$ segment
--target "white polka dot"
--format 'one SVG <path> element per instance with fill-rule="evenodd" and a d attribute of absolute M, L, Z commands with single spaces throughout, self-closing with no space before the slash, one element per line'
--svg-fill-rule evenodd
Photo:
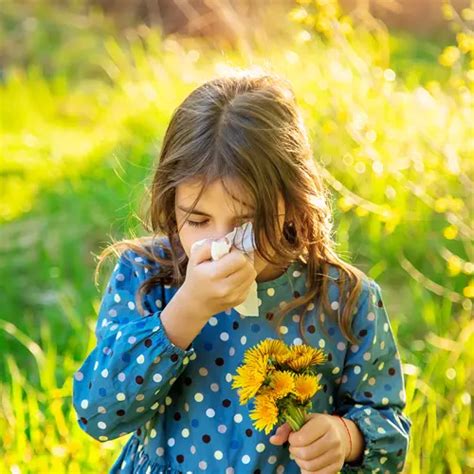
<path fill-rule="evenodd" d="M 124 274 L 118 273 L 115 278 L 116 278 L 117 281 L 123 281 L 125 280 L 125 276 L 123 275 Z"/>
<path fill-rule="evenodd" d="M 229 334 L 226 332 L 222 332 L 220 335 L 220 339 L 223 341 L 228 341 L 229 339 Z"/>
<path fill-rule="evenodd" d="M 144 356 L 143 355 L 139 355 L 136 360 L 138 364 L 143 364 L 145 360 Z"/>
<path fill-rule="evenodd" d="M 363 356 L 364 360 L 369 361 L 371 357 L 371 356 L 370 352 L 366 352 Z"/>
<path fill-rule="evenodd" d="M 121 392 L 119 392 L 118 394 L 117 392 L 116 399 L 119 401 L 124 401 L 126 398 L 125 394 Z"/>
<path fill-rule="evenodd" d="M 185 428 L 181 431 L 181 434 L 184 438 L 188 438 L 190 434 L 190 431 L 186 428 Z"/>
<path fill-rule="evenodd" d="M 268 296 L 272 297 L 273 296 L 275 295 L 275 289 L 273 288 L 268 288 L 266 292 Z"/>
<path fill-rule="evenodd" d="M 341 351 L 344 351 L 346 348 L 346 344 L 343 342 L 339 342 L 337 345 L 337 349 Z"/>
<path fill-rule="evenodd" d="M 389 403 L 389 399 L 385 397 L 383 398 L 382 399 L 382 404 L 387 405 Z"/>
<path fill-rule="evenodd" d="M 258 443 L 256 446 L 256 451 L 260 453 L 264 451 L 265 449 L 265 444 L 261 443 Z"/>
<path fill-rule="evenodd" d="M 384 428 L 380 427 L 378 427 L 377 430 L 378 433 L 384 434 L 386 432 Z"/>
<path fill-rule="evenodd" d="M 268 458 L 268 463 L 271 464 L 275 464 L 277 460 L 276 456 L 273 455 Z"/>
<path fill-rule="evenodd" d="M 162 375 L 158 373 L 157 373 L 153 375 L 153 381 L 157 383 L 161 382 L 162 380 Z"/>
<path fill-rule="evenodd" d="M 209 418 L 213 418 L 215 416 L 215 412 L 214 409 L 210 408 L 206 410 L 206 414 Z"/>
<path fill-rule="evenodd" d="M 244 464 L 248 464 L 250 461 L 250 456 L 246 455 L 245 454 L 242 458 L 242 463 Z"/>
<path fill-rule="evenodd" d="M 389 328 L 389 327 L 388 323 L 384 323 L 383 328 L 385 332 L 388 332 Z"/>
<path fill-rule="evenodd" d="M 217 429 L 218 429 L 218 432 L 222 434 L 226 432 L 227 431 L 227 427 L 225 425 L 221 424 L 222 425 L 219 425 Z"/>
<path fill-rule="evenodd" d="M 106 436 L 101 435 L 103 436 L 99 436 L 99 440 L 102 441 L 107 441 L 108 439 L 108 437 Z"/>
<path fill-rule="evenodd" d="M 158 447 L 156 450 L 156 454 L 161 457 L 162 455 L 163 457 L 164 452 L 164 448 L 162 447 Z"/>
<path fill-rule="evenodd" d="M 364 418 L 365 423 L 369 425 L 371 424 L 371 422 L 369 418 Z"/>
<path fill-rule="evenodd" d="M 293 340 L 293 344 L 296 346 L 297 345 L 301 345 L 303 344 L 303 340 L 300 338 L 296 338 Z"/>
<path fill-rule="evenodd" d="M 383 361 L 379 364 L 378 369 L 380 371 L 382 370 L 384 366 L 384 362 Z"/>
<path fill-rule="evenodd" d="M 242 415 L 238 413 L 236 414 L 235 414 L 233 418 L 236 423 L 241 423 L 243 419 Z"/>
<path fill-rule="evenodd" d="M 233 377 L 231 373 L 227 373 L 225 377 L 225 380 L 229 383 L 231 383 L 233 379 Z"/>
<path fill-rule="evenodd" d="M 333 373 L 334 375 L 339 373 L 340 372 L 340 368 L 339 367 L 335 367 L 332 371 L 332 375 Z"/>
<path fill-rule="evenodd" d="M 81 401 L 81 408 L 86 409 L 87 409 L 89 404 L 88 400 L 85 399 Z"/>
<path fill-rule="evenodd" d="M 165 405 L 167 406 L 171 405 L 172 401 L 172 398 L 168 396 L 166 397 L 165 398 Z"/>
<path fill-rule="evenodd" d="M 351 346 L 350 350 L 354 353 L 358 352 L 359 348 L 359 346 L 357 345 L 351 345 Z"/>
<path fill-rule="evenodd" d="M 99 412 L 97 413 L 105 414 L 107 411 L 105 407 L 101 406 L 99 406 L 97 411 Z"/>
<path fill-rule="evenodd" d="M 325 341 L 324 339 L 320 339 L 319 342 L 319 346 L 320 348 L 324 348 L 325 346 Z"/>
<path fill-rule="evenodd" d="M 194 396 L 195 401 L 200 402 L 202 402 L 204 398 L 203 394 L 198 392 Z"/>
<path fill-rule="evenodd" d="M 136 396 L 136 400 L 139 401 L 143 401 L 145 397 L 143 394 L 139 394 Z"/>
<path fill-rule="evenodd" d="M 108 313 L 110 317 L 116 317 L 117 315 L 117 311 L 114 309 L 110 309 Z"/>
<path fill-rule="evenodd" d="M 227 467 L 225 471 L 225 474 L 234 474 L 234 472 L 235 472 L 233 467 Z"/>
<path fill-rule="evenodd" d="M 371 377 L 368 381 L 369 385 L 374 385 L 376 381 L 375 378 Z"/>
<path fill-rule="evenodd" d="M 100 423 L 99 421 L 97 425 L 99 429 L 103 429 L 103 430 L 107 428 L 107 427 L 106 423 L 101 421 Z"/>
<path fill-rule="evenodd" d="M 297 277 L 301 276 L 301 272 L 297 270 L 294 270 L 292 274 L 294 278 L 299 278 Z"/>
<path fill-rule="evenodd" d="M 283 465 L 279 465 L 276 470 L 276 473 L 279 474 L 283 474 L 285 470 L 285 469 Z"/>
<path fill-rule="evenodd" d="M 186 401 L 184 404 L 184 410 L 187 412 L 189 412 L 189 405 Z"/>
<path fill-rule="evenodd" d="M 194 454 L 196 453 L 196 447 L 193 445 L 191 445 L 190 450 L 191 453 Z"/>
<path fill-rule="evenodd" d="M 217 318 L 213 316 L 214 317 L 211 317 L 208 321 L 211 326 L 215 326 L 219 323 L 218 322 Z"/>
<path fill-rule="evenodd" d="M 240 341 L 242 345 L 245 345 L 247 341 L 247 337 L 245 335 L 241 337 Z"/>
<path fill-rule="evenodd" d="M 332 405 L 334 400 L 332 395 L 330 395 L 328 399 L 329 404 L 330 404 Z"/>
<path fill-rule="evenodd" d="M 107 369 L 103 369 L 101 373 L 102 377 L 107 378 L 108 376 L 108 371 Z"/>
<path fill-rule="evenodd" d="M 127 342 L 130 344 L 134 344 L 136 341 L 136 337 L 132 336 L 128 338 Z"/>
<path fill-rule="evenodd" d="M 200 367 L 202 368 L 199 368 L 199 374 L 202 376 L 207 376 L 208 374 L 208 369 L 204 367 Z"/>
<path fill-rule="evenodd" d="M 130 310 L 134 310 L 135 308 L 135 303 L 131 301 L 129 302 L 128 303 L 128 307 Z"/>
<path fill-rule="evenodd" d="M 114 301 L 118 303 L 121 301 L 120 295 L 119 294 L 115 294 L 114 297 Z"/>
<path fill-rule="evenodd" d="M 293 322 L 298 323 L 300 320 L 300 315 L 296 314 L 292 316 L 292 318 Z"/>
<path fill-rule="evenodd" d="M 375 320 L 375 314 L 373 312 L 369 312 L 367 315 L 367 319 L 370 321 L 371 321 Z"/>
<path fill-rule="evenodd" d="M 287 334 L 288 332 L 288 327 L 284 326 L 280 326 L 279 331 L 282 334 Z"/>
<path fill-rule="evenodd" d="M 355 374 L 359 374 L 361 371 L 361 367 L 357 365 L 353 367 L 355 368 L 353 369 Z"/>
<path fill-rule="evenodd" d="M 334 310 L 337 310 L 339 307 L 339 303 L 337 301 L 333 301 L 331 304 L 331 308 Z"/>
<path fill-rule="evenodd" d="M 160 299 L 156 299 L 158 300 L 155 300 L 155 304 L 159 310 L 162 306 L 162 301 Z"/>
<path fill-rule="evenodd" d="M 157 435 L 157 433 L 156 429 L 152 429 L 150 432 L 150 438 L 154 439 Z"/>
<path fill-rule="evenodd" d="M 215 459 L 220 460 L 223 458 L 223 454 L 222 451 L 218 450 L 217 449 L 214 453 L 214 455 Z"/>
<path fill-rule="evenodd" d="M 206 470 L 207 468 L 207 463 L 204 461 L 200 461 L 198 465 L 201 470 Z"/>
<path fill-rule="evenodd" d="M 211 390 L 214 392 L 218 392 L 219 390 L 219 385 L 215 383 L 212 383 L 210 386 Z"/>
<path fill-rule="evenodd" d="M 173 446 L 175 445 L 175 439 L 173 438 L 169 438 L 167 442 L 168 446 L 172 447 Z"/>
<path fill-rule="evenodd" d="M 229 352 L 229 356 L 234 356 L 236 351 L 234 347 L 230 347 Z"/>
<path fill-rule="evenodd" d="M 383 464 L 387 461 L 388 458 L 386 457 L 381 457 L 380 459 L 380 463 Z"/>
<path fill-rule="evenodd" d="M 118 380 L 121 382 L 125 381 L 126 377 L 125 373 L 123 372 L 122 372 L 118 374 Z"/>

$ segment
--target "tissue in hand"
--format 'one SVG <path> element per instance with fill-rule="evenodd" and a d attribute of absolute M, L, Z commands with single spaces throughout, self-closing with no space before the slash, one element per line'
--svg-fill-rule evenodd
<path fill-rule="evenodd" d="M 211 256 L 214 261 L 219 259 L 224 255 L 230 252 L 232 244 L 239 250 L 246 253 L 254 262 L 255 241 L 254 240 L 252 223 L 249 221 L 236 228 L 221 239 L 212 242 L 211 247 Z M 251 286 L 246 300 L 234 308 L 243 316 L 248 316 L 255 317 L 259 315 L 258 308 L 258 301 L 257 284 L 255 280 Z M 191 248 L 191 253 L 194 246 L 204 242 L 206 239 L 194 242 Z"/>

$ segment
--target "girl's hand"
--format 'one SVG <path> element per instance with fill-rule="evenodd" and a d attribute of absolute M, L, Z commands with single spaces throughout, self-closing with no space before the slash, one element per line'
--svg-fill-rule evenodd
<path fill-rule="evenodd" d="M 253 263 L 244 253 L 233 247 L 230 252 L 215 261 L 211 260 L 211 240 L 207 239 L 202 244 L 193 248 L 188 262 L 185 280 L 180 290 L 180 294 L 185 294 L 191 305 L 199 308 L 205 318 L 209 319 L 213 315 L 243 303 L 247 297 L 252 284 L 258 276 Z"/>
<path fill-rule="evenodd" d="M 283 424 L 270 439 L 271 444 L 280 445 L 289 441 L 289 451 L 300 468 L 302 474 L 335 474 L 341 470 L 346 459 L 349 455 L 350 446 L 348 436 L 342 424 L 336 416 L 315 413 L 307 415 L 307 421 L 299 431 L 293 432 L 287 423 Z"/>

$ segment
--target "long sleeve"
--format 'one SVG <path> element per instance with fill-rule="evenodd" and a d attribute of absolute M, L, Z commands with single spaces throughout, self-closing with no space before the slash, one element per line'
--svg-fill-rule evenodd
<path fill-rule="evenodd" d="M 381 288 L 374 280 L 368 280 L 368 290 L 363 290 L 358 309 L 353 321 L 352 327 L 361 344 L 351 346 L 347 353 L 340 386 L 336 398 L 338 414 L 356 423 L 365 438 L 365 447 L 362 460 L 359 464 L 353 463 L 345 463 L 342 473 L 363 472 L 399 473 L 403 471 L 409 444 L 409 435 L 412 421 L 401 412 L 405 409 L 406 397 L 399 353 L 392 331 L 389 319 L 383 303 Z"/>
<path fill-rule="evenodd" d="M 95 332 L 97 344 L 74 375 L 73 384 L 73 405 L 79 418 L 78 423 L 83 430 L 92 437 L 101 441 L 105 441 L 125 435 L 137 429 L 172 402 L 167 395 L 172 385 L 183 371 L 188 363 L 196 357 L 192 343 L 185 351 L 173 344 L 168 337 L 160 321 L 161 307 L 165 303 L 157 299 L 151 302 L 145 301 L 145 317 L 139 313 L 135 303 L 135 293 L 141 281 L 149 276 L 146 269 L 138 263 L 146 261 L 131 250 L 126 250 L 119 259 L 112 273 L 100 305 Z"/>

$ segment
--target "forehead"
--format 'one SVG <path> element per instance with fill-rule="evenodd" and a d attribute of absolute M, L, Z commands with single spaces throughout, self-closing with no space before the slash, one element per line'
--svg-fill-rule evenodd
<path fill-rule="evenodd" d="M 233 207 L 240 203 L 242 207 L 252 209 L 254 208 L 253 202 L 253 198 L 248 195 L 243 186 L 234 180 L 226 179 L 225 183 L 220 180 L 217 180 L 206 186 L 201 195 L 198 202 L 211 207 L 221 207 L 223 203 Z M 203 184 L 202 180 L 194 180 L 178 184 L 176 192 L 175 204 L 190 207 L 196 199 L 201 191 Z"/>

